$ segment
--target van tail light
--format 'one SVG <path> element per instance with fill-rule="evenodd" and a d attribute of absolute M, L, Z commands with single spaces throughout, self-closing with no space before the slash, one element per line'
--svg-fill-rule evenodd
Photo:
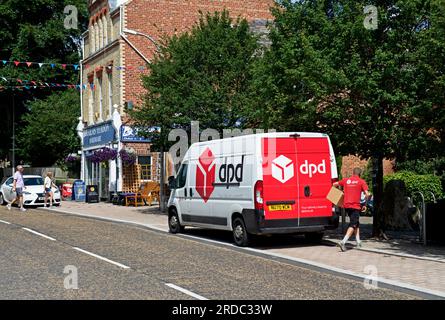
<path fill-rule="evenodd" d="M 260 180 L 256 182 L 254 188 L 254 201 L 255 209 L 258 210 L 262 210 L 264 209 L 263 196 L 263 181 L 260 181 Z"/>

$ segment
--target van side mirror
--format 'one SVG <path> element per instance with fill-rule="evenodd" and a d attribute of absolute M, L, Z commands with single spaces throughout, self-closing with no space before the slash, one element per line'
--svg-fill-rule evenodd
<path fill-rule="evenodd" d="M 168 179 L 168 185 L 171 190 L 175 189 L 176 187 L 176 180 L 174 176 L 170 176 Z"/>

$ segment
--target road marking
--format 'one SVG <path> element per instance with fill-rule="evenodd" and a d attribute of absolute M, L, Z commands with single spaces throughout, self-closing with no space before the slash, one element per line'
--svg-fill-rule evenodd
<path fill-rule="evenodd" d="M 57 240 L 53 238 L 38 232 L 28 228 L 21 228 L 24 230 L 39 236 L 52 241 L 56 241 Z"/>
<path fill-rule="evenodd" d="M 0 223 L 3 223 L 9 225 L 12 224 L 6 221 L 0 220 Z"/>
<path fill-rule="evenodd" d="M 166 283 L 165 285 L 171 288 L 181 292 L 199 300 L 210 300 L 204 297 L 194 293 L 188 290 L 170 283 Z"/>
<path fill-rule="evenodd" d="M 77 247 L 73 247 L 73 249 L 91 256 L 96 258 L 107 262 L 115 265 L 121 268 L 125 269 L 129 269 L 131 268 L 127 266 L 117 262 L 111 260 L 93 253 L 87 251 Z"/>
<path fill-rule="evenodd" d="M 274 257 L 292 261 L 302 264 L 312 266 L 341 274 L 363 279 L 369 278 L 369 276 L 367 275 L 343 269 L 338 268 L 324 264 L 309 260 L 292 257 L 251 248 L 244 248 L 238 247 L 233 244 L 185 234 L 181 234 L 182 237 L 197 240 L 201 242 L 205 242 L 217 244 L 247 252 L 251 251 L 261 255 Z M 162 229 L 149 224 L 116 219 L 102 216 L 97 216 L 56 209 L 52 211 L 77 216 L 81 216 L 97 220 L 124 223 L 141 226 L 146 228 L 164 233 L 168 233 L 168 230 Z M 445 298 L 445 292 L 420 287 L 407 283 L 379 277 L 376 280 L 382 283 L 395 287 L 407 289 L 440 297 Z"/>

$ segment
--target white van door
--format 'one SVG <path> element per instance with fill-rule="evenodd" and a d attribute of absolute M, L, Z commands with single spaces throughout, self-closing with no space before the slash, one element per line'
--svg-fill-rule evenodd
<path fill-rule="evenodd" d="M 189 204 L 189 213 L 187 216 L 183 217 L 184 221 L 196 224 L 203 224 L 212 225 L 216 223 L 212 218 L 211 198 L 214 189 L 214 185 L 216 170 L 216 162 L 214 156 L 208 147 L 197 160 L 192 160 L 189 169 L 189 178 L 188 187 L 186 191 L 187 197 Z"/>
<path fill-rule="evenodd" d="M 175 192 L 176 202 L 178 206 L 178 212 L 181 216 L 181 220 L 183 220 L 183 214 L 187 215 L 189 212 L 189 203 L 186 191 L 188 186 L 187 186 L 189 179 L 189 163 L 186 161 L 184 161 L 181 166 L 176 178 L 176 187 Z"/>

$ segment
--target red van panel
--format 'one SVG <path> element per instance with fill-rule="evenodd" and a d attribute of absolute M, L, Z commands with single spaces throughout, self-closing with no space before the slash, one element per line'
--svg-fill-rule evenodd
<path fill-rule="evenodd" d="M 294 219 L 316 217 L 325 217 L 332 216 L 332 204 L 325 198 L 332 186 L 329 142 L 327 138 L 307 138 L 301 137 L 291 138 L 264 138 L 262 142 L 263 168 L 263 176 L 265 220 L 282 219 Z"/>

